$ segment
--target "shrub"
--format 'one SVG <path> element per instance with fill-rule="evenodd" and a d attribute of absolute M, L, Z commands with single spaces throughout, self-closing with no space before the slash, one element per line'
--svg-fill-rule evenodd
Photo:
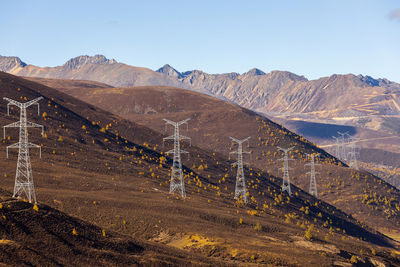
<path fill-rule="evenodd" d="M 262 230 L 262 226 L 258 221 L 254 227 L 255 230 L 257 231 L 261 231 Z"/>
<path fill-rule="evenodd" d="M 77 230 L 74 228 L 73 227 L 72 233 L 74 236 L 78 236 Z"/>
<path fill-rule="evenodd" d="M 354 254 L 350 259 L 350 262 L 354 264 L 358 262 L 357 258 Z"/>
<path fill-rule="evenodd" d="M 36 203 L 35 205 L 34 203 L 33 210 L 38 211 L 39 211 L 39 209 Z"/>
<path fill-rule="evenodd" d="M 311 240 L 312 236 L 312 234 L 310 230 L 309 229 L 305 231 L 305 235 L 304 235 L 307 240 Z"/>

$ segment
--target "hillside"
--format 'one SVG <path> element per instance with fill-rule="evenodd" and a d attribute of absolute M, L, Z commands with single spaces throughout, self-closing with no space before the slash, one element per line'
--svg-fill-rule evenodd
<path fill-rule="evenodd" d="M 367 222 L 374 221 L 373 227 L 387 227 L 396 230 L 399 220 L 394 202 L 392 207 L 375 206 L 362 199 L 366 198 L 389 199 L 398 199 L 399 191 L 367 173 L 354 171 L 348 168 L 337 166 L 337 161 L 327 153 L 319 149 L 305 139 L 290 132 L 265 118 L 250 111 L 214 98 L 186 90 L 166 87 L 137 87 L 135 88 L 118 88 L 85 90 L 83 95 L 79 90 L 79 97 L 87 102 L 105 109 L 121 116 L 128 120 L 143 124 L 157 131 L 164 131 L 164 125 L 162 119 L 165 117 L 178 120 L 190 117 L 192 127 L 190 133 L 194 144 L 207 150 L 212 150 L 227 155 L 229 151 L 229 136 L 240 138 L 248 136 L 252 136 L 251 147 L 253 154 L 251 164 L 276 176 L 281 176 L 276 161 L 282 155 L 277 151 L 277 146 L 288 147 L 295 146 L 293 166 L 295 170 L 292 174 L 294 183 L 308 191 L 308 182 L 303 165 L 306 160 L 305 153 L 317 152 L 321 154 L 322 163 L 326 163 L 321 170 L 320 186 L 321 198 L 351 214 L 360 220 Z M 340 198 L 336 197 L 340 192 Z M 379 195 L 373 196 L 374 192 Z"/>
<path fill-rule="evenodd" d="M 222 261 L 227 264 L 266 264 L 282 266 L 329 266 L 347 263 L 351 258 L 361 263 L 375 263 L 398 264 L 399 260 L 395 251 L 397 244 L 363 223 L 357 221 L 333 206 L 312 197 L 297 187 L 293 187 L 294 198 L 289 199 L 280 192 L 281 179 L 255 167 L 246 169 L 251 202 L 248 206 L 242 206 L 233 201 L 233 194 L 235 170 L 230 168 L 225 153 L 213 152 L 194 146 L 186 149 L 191 153 L 190 161 L 184 161 L 188 197 L 184 200 L 168 194 L 168 175 L 171 164 L 170 160 L 164 158 L 160 148 L 162 135 L 150 129 L 106 112 L 45 86 L 0 72 L 0 90 L 12 99 L 32 99 L 40 95 L 46 99 L 42 101 L 40 118 L 35 113 L 35 109 L 29 112 L 30 120 L 45 125 L 47 137 L 41 140 L 33 131 L 29 136 L 32 142 L 44 144 L 43 157 L 40 161 L 32 150 L 32 164 L 39 202 L 52 206 L 79 218 L 97 225 L 107 233 L 112 232 L 149 240 L 187 251 L 193 258 L 203 262 L 201 255 L 209 256 L 209 260 Z M 15 153 L 8 160 L 0 162 L 5 178 L 0 180 L 0 187 L 12 190 L 15 170 Z M 0 108 L 2 126 L 18 118 L 14 109 L 8 118 L 4 104 Z M 16 134 L 10 133 L 3 141 L 8 144 L 14 141 Z M 189 136 L 196 138 L 196 131 L 190 130 Z M 280 129 L 276 124 L 273 129 Z M 171 113 L 169 119 L 174 119 Z"/>
<path fill-rule="evenodd" d="M 309 140 L 330 153 L 334 154 L 335 150 L 335 145 L 332 136 L 338 136 L 338 131 L 344 133 L 346 132 L 352 136 L 358 139 L 357 143 L 359 155 L 360 167 L 382 178 L 394 186 L 399 187 L 400 169 L 400 153 L 398 153 L 400 146 L 400 136 L 386 133 L 379 131 L 372 130 L 361 127 L 356 127 L 352 126 L 302 121 L 300 120 L 291 120 L 279 119 L 274 117 L 273 120 L 281 123 L 290 130 L 305 137 Z"/>
<path fill-rule="evenodd" d="M 187 253 L 165 246 L 150 242 L 136 240 L 130 237 L 111 232 L 106 232 L 99 227 L 70 216 L 64 213 L 43 204 L 34 205 L 10 198 L 11 192 L 0 190 L 0 214 L 1 218 L 0 231 L 1 236 L 0 243 L 0 262 L 8 266 L 74 266 L 93 265 L 98 266 L 169 265 L 176 265 L 197 264 L 205 266 L 217 263 L 203 257 Z"/>

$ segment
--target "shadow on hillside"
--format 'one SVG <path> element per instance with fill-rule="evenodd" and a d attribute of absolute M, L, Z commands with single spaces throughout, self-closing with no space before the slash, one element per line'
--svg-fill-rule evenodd
<path fill-rule="evenodd" d="M 343 133 L 347 132 L 351 137 L 357 133 L 357 129 L 355 127 L 351 126 L 344 125 L 326 124 L 310 122 L 300 121 L 293 121 L 289 123 L 293 126 L 290 128 L 295 128 L 297 133 L 303 136 L 312 137 L 322 139 L 332 139 L 332 136 L 337 136 L 338 131 Z"/>

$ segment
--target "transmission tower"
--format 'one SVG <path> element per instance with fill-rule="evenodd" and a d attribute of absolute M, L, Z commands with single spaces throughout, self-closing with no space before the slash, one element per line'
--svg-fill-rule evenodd
<path fill-rule="evenodd" d="M 320 166 L 320 164 L 316 164 L 315 161 L 315 157 L 317 157 L 321 154 L 307 154 L 308 157 L 311 158 L 311 162 L 304 165 L 306 167 L 310 166 L 310 172 L 307 172 L 308 175 L 310 175 L 310 179 L 309 194 L 313 195 L 316 197 L 318 197 L 317 188 L 316 178 L 316 174 L 318 174 L 320 173 L 315 171 L 315 166 Z"/>
<path fill-rule="evenodd" d="M 184 153 L 188 154 L 188 152 L 180 149 L 180 140 L 190 140 L 190 138 L 185 136 L 180 135 L 179 131 L 179 127 L 183 124 L 188 124 L 186 123 L 190 120 L 190 118 L 177 122 L 166 119 L 162 119 L 166 122 L 166 127 L 171 124 L 174 128 L 174 134 L 170 136 L 163 138 L 163 141 L 170 140 L 174 140 L 174 149 L 167 151 L 166 154 L 174 153 L 173 161 L 173 165 L 171 171 L 170 189 L 170 193 L 174 193 L 177 189 L 180 193 L 182 198 L 186 197 L 184 181 L 182 169 L 181 158 L 181 154 Z"/>
<path fill-rule="evenodd" d="M 349 135 L 348 132 L 343 133 L 338 131 L 337 133 L 339 134 L 340 146 L 341 150 L 340 153 L 340 157 L 343 161 L 347 161 L 347 156 L 346 145 L 347 141 L 345 136 L 348 135 Z"/>
<path fill-rule="evenodd" d="M 42 129 L 42 137 L 44 133 L 44 126 L 31 122 L 27 121 L 27 114 L 26 110 L 29 106 L 33 105 L 37 105 L 38 109 L 38 116 L 39 114 L 39 105 L 38 101 L 44 98 L 40 97 L 25 103 L 21 103 L 8 98 L 4 98 L 4 100 L 8 101 L 7 108 L 7 113 L 9 116 L 9 109 L 10 105 L 17 106 L 20 110 L 20 121 L 12 123 L 3 127 L 3 133 L 5 139 L 5 132 L 6 128 L 17 127 L 19 128 L 19 142 L 6 147 L 7 159 L 8 157 L 8 148 L 17 148 L 19 149 L 16 173 L 14 190 L 13 197 L 21 198 L 25 194 L 29 202 L 32 203 L 32 199 L 36 204 L 36 196 L 34 186 L 29 152 L 29 148 L 40 148 L 40 158 L 41 156 L 41 146 L 33 144 L 28 141 L 28 127 L 37 127 Z"/>
<path fill-rule="evenodd" d="M 340 141 L 338 137 L 333 136 L 331 137 L 335 140 L 334 149 L 334 156 L 338 159 L 340 159 Z"/>
<path fill-rule="evenodd" d="M 357 152 L 357 148 L 356 143 L 358 140 L 357 138 L 351 137 L 349 143 L 349 147 L 350 151 L 348 152 L 349 158 L 349 167 L 358 170 L 359 168 L 357 158 L 358 158 L 359 152 Z"/>
<path fill-rule="evenodd" d="M 291 169 L 288 165 L 288 161 L 294 159 L 289 159 L 288 154 L 289 151 L 293 150 L 294 147 L 289 147 L 291 148 L 286 149 L 279 147 L 278 148 L 278 149 L 284 152 L 284 157 L 280 159 L 277 160 L 279 161 L 283 161 L 284 165 L 284 167 L 279 169 L 283 171 L 283 177 L 282 192 L 286 191 L 289 195 L 290 197 L 291 195 L 291 189 L 290 182 L 289 169 Z"/>
<path fill-rule="evenodd" d="M 247 203 L 247 196 L 245 179 L 243 167 L 244 162 L 243 161 L 243 154 L 247 154 L 251 153 L 243 150 L 243 143 L 249 140 L 251 138 L 249 137 L 241 140 L 235 139 L 237 138 L 230 137 L 233 143 L 234 142 L 238 144 L 238 148 L 237 151 L 232 152 L 231 151 L 229 155 L 233 154 L 237 154 L 237 161 L 231 165 L 237 165 L 236 185 L 235 188 L 235 197 L 234 197 L 237 201 L 241 196 L 244 203 Z"/>

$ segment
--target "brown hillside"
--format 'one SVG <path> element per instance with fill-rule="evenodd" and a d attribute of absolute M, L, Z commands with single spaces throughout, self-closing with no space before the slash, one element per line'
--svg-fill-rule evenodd
<path fill-rule="evenodd" d="M 399 214 L 397 210 L 400 195 L 398 190 L 377 178 L 365 172 L 358 172 L 344 167 L 336 166 L 336 160 L 303 138 L 292 133 L 265 118 L 250 111 L 220 100 L 187 90 L 167 87 L 146 87 L 99 89 L 86 90 L 70 91 L 71 94 L 94 105 L 98 106 L 132 121 L 145 125 L 157 131 L 164 131 L 163 117 L 177 120 L 190 117 L 190 135 L 193 139 L 194 144 L 205 149 L 219 152 L 227 156 L 229 149 L 229 136 L 240 138 L 251 136 L 253 155 L 251 164 L 274 175 L 280 176 L 276 160 L 282 156 L 277 150 L 277 146 L 287 147 L 296 146 L 293 156 L 296 160 L 294 164 L 293 183 L 308 191 L 308 182 L 303 165 L 305 161 L 305 153 L 317 152 L 322 154 L 322 159 L 324 163 L 319 180 L 319 190 L 321 199 L 325 200 L 361 220 L 367 222 L 372 222 L 371 227 L 397 229 L 399 222 Z"/>
<path fill-rule="evenodd" d="M 100 266 L 107 266 L 164 265 L 182 265 L 193 264 L 207 266 L 214 264 L 221 264 L 197 255 L 191 254 L 158 244 L 136 240 L 130 237 L 106 231 L 99 227 L 70 216 L 43 204 L 39 204 L 35 207 L 31 204 L 10 198 L 10 192 L 0 190 L 0 202 L 1 206 L 0 213 L 1 218 L 0 231 L 0 263 L 12 266 L 85 266 L 91 265 Z"/>
<path fill-rule="evenodd" d="M 42 101 L 40 118 L 33 109 L 29 111 L 30 120 L 45 125 L 47 137 L 42 139 L 32 130 L 29 141 L 44 144 L 43 157 L 40 161 L 32 150 L 32 162 L 35 182 L 39 202 L 58 208 L 62 211 L 95 224 L 106 231 L 151 240 L 192 253 L 192 259 L 202 261 L 200 255 L 206 255 L 216 261 L 232 264 L 290 266 L 330 266 L 347 262 L 352 256 L 358 257 L 358 261 L 367 264 L 376 261 L 388 264 L 397 264 L 398 260 L 394 251 L 396 244 L 391 240 L 329 204 L 316 199 L 294 186 L 294 197 L 290 199 L 280 192 L 281 180 L 254 167 L 246 170 L 250 202 L 247 206 L 238 205 L 233 199 L 235 169 L 231 170 L 225 155 L 195 147 L 186 147 L 191 153 L 190 161 L 184 161 L 187 198 L 183 200 L 168 194 L 170 160 L 162 158 L 160 147 L 162 135 L 148 128 L 125 120 L 45 86 L 0 72 L 0 89 L 4 95 L 14 99 L 29 100 L 41 95 L 46 99 Z M 12 190 L 15 170 L 15 154 L 11 154 L 9 160 L 0 162 L 5 178 L 0 180 L 0 187 Z M 17 119 L 16 110 L 11 110 L 11 117 L 6 117 L 5 104 L 0 109 L 2 126 Z M 9 132 L 3 142 L 10 145 L 15 139 L 16 133 Z M 192 130 L 186 134 L 197 139 L 198 134 Z M 171 256 L 181 258 L 177 252 Z M 273 129 L 281 129 L 276 124 Z"/>

